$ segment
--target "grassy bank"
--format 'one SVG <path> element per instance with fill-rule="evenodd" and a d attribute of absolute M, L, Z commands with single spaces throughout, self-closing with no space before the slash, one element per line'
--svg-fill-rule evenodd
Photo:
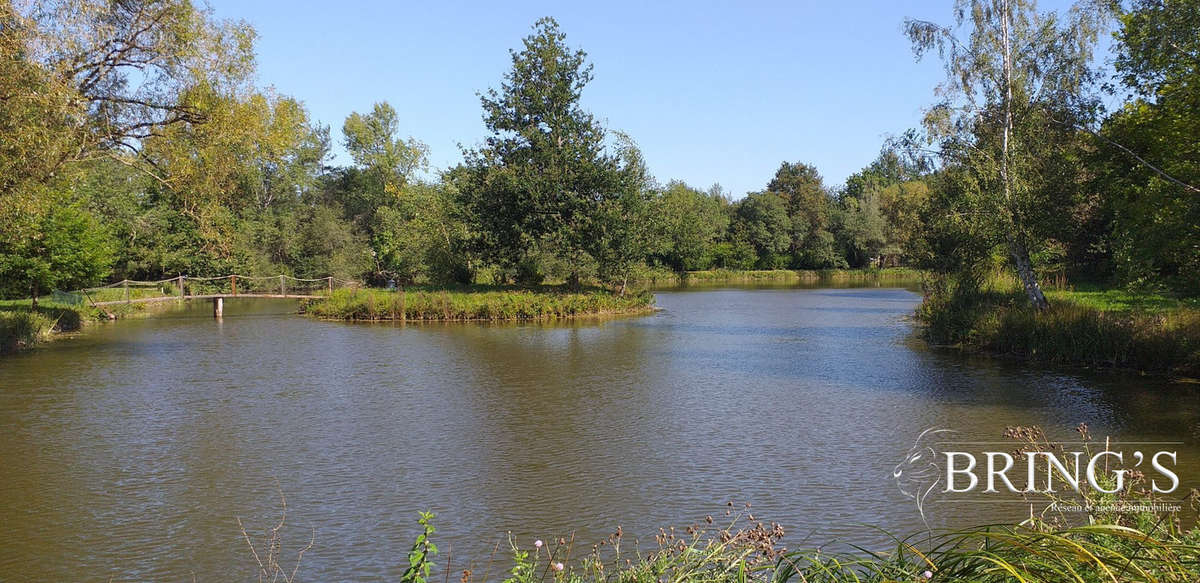
<path fill-rule="evenodd" d="M 150 314 L 169 308 L 174 302 L 146 304 L 112 305 L 102 309 L 84 305 L 70 305 L 44 299 L 39 301 L 36 310 L 29 299 L 18 300 L 0 300 L 0 354 L 8 354 L 30 349 L 38 345 L 51 341 L 60 334 L 78 331 L 90 323 Z"/>
<path fill-rule="evenodd" d="M 902 281 L 915 281 L 920 279 L 922 272 L 908 268 L 886 268 L 884 269 L 857 269 L 853 270 L 841 269 L 817 270 L 748 270 L 744 271 L 720 269 L 716 270 L 690 271 L 675 277 L 676 281 L 683 283 L 727 282 L 731 283 L 764 282 L 818 282 L 827 281 L 832 283 L 891 280 Z"/>
<path fill-rule="evenodd" d="M 0 355 L 28 349 L 40 343 L 48 341 L 58 332 L 68 332 L 78 330 L 91 315 L 89 310 L 48 302 L 40 302 L 37 308 L 32 308 L 29 300 L 0 301 Z"/>
<path fill-rule="evenodd" d="M 373 321 L 486 321 L 553 319 L 601 315 L 634 314 L 652 311 L 654 307 L 654 296 L 648 292 L 631 292 L 622 296 L 603 290 L 572 292 L 553 287 L 526 289 L 475 286 L 461 289 L 410 288 L 405 290 L 355 289 L 336 290 L 330 298 L 311 301 L 303 307 L 305 312 L 320 318 L 331 319 Z"/>
<path fill-rule="evenodd" d="M 1109 289 L 1055 290 L 1046 292 L 1052 306 L 1040 314 L 1028 306 L 1028 300 L 1011 278 L 995 276 L 978 289 L 949 282 L 938 282 L 928 288 L 925 300 L 918 310 L 918 317 L 925 325 L 925 335 L 933 343 L 1040 361 L 1099 367 L 1116 367 L 1152 373 L 1196 377 L 1200 376 L 1200 301 Z"/>

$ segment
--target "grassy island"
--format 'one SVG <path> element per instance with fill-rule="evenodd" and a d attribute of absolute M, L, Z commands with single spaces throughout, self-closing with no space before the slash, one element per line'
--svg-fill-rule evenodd
<path fill-rule="evenodd" d="M 446 289 L 415 287 L 400 290 L 368 289 L 338 289 L 327 299 L 314 300 L 304 306 L 303 312 L 324 319 L 371 321 L 483 321 L 538 320 L 648 313 L 654 309 L 654 295 L 648 292 L 633 292 L 621 295 L 601 289 L 587 289 L 577 292 L 553 286 L 522 288 L 473 286 L 457 289 Z"/>

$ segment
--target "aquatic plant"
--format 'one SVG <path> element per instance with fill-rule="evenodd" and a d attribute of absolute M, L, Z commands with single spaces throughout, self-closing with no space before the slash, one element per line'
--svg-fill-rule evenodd
<path fill-rule="evenodd" d="M 303 308 L 305 312 L 320 318 L 377 321 L 381 320 L 408 321 L 527 320 L 569 318 L 588 315 L 644 313 L 653 309 L 654 299 L 652 294 L 644 291 L 620 295 L 601 290 L 570 292 L 553 289 L 503 289 L 433 290 L 418 288 L 409 290 L 353 289 L 335 290 L 330 297 L 312 301 Z"/>

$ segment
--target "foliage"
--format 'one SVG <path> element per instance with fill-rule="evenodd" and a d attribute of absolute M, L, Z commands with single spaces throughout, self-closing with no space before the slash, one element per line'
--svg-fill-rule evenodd
<path fill-rule="evenodd" d="M 55 321 L 36 311 L 6 311 L 0 311 L 0 354 L 10 353 L 30 347 L 47 337 L 53 329 Z"/>
<path fill-rule="evenodd" d="M 408 555 L 408 565 L 399 580 L 403 583 L 427 583 L 432 565 L 438 553 L 438 549 L 431 539 L 436 530 L 432 524 L 433 513 L 421 512 L 418 521 L 422 528 L 422 533 L 417 536 Z"/>
<path fill-rule="evenodd" d="M 943 58 L 947 78 L 939 90 L 944 99 L 928 111 L 924 123 L 927 140 L 936 144 L 938 160 L 943 167 L 954 166 L 957 176 L 952 188 L 940 192 L 934 203 L 974 224 L 975 234 L 990 245 L 1004 248 L 1034 308 L 1043 309 L 1047 304 L 1034 270 L 1031 256 L 1051 234 L 1049 227 L 1061 214 L 1062 203 L 1059 174 L 1072 168 L 1062 163 L 1078 138 L 1075 127 L 1094 116 L 1096 103 L 1085 94 L 1093 78 L 1090 63 L 1103 12 L 1076 7 L 1063 19 L 1055 12 L 1039 12 L 1033 3 L 1022 0 L 960 0 L 956 5 L 956 26 L 968 28 L 965 38 L 957 36 L 954 29 L 924 21 L 908 20 L 905 29 L 919 58 L 935 49 Z"/>
<path fill-rule="evenodd" d="M 569 280 L 579 281 L 579 266 L 598 261 L 600 275 L 611 277 L 643 249 L 628 246 L 638 236 L 628 230 L 643 206 L 640 200 L 647 179 L 637 150 L 622 146 L 616 154 L 606 148 L 604 128 L 578 105 L 583 89 L 592 78 L 592 68 L 582 50 L 570 50 L 565 43 L 565 35 L 552 18 L 539 19 L 533 33 L 524 39 L 522 51 L 511 51 L 512 65 L 499 90 L 493 89 L 481 96 L 485 124 L 490 134 L 482 148 L 465 152 L 465 181 L 461 191 L 473 222 L 477 225 L 475 245 L 488 259 L 514 275 L 518 266 L 530 259 L 528 249 L 538 248 L 567 259 Z M 609 236 L 592 237 L 597 230 Z"/>
<path fill-rule="evenodd" d="M 671 181 L 658 199 L 655 215 L 661 220 L 661 247 L 655 250 L 656 257 L 666 265 L 677 271 L 705 269 L 713 264 L 716 252 L 713 247 L 724 237 L 730 222 L 727 208 L 729 204 L 724 198 L 694 189 L 682 182 Z"/>
<path fill-rule="evenodd" d="M 25 291 L 35 302 L 40 294 L 57 287 L 72 289 L 92 284 L 108 273 L 113 257 L 112 244 L 108 233 L 89 213 L 73 206 L 55 206 L 44 215 L 33 217 L 32 226 L 26 230 L 27 238 L 0 240 L 0 280 L 7 289 L 0 290 L 11 295 L 22 295 Z"/>
<path fill-rule="evenodd" d="M 1049 583 L 1123 583 L 1127 582 L 1186 583 L 1200 577 L 1200 530 L 1183 531 L 1169 521 L 1134 527 L 1105 522 L 1071 527 L 1055 526 L 1035 518 L 1018 525 L 999 525 L 952 531 L 922 533 L 894 541 L 893 551 L 860 550 L 853 554 L 814 550 L 787 551 L 779 545 L 785 530 L 777 524 L 756 521 L 747 506 L 724 527 L 714 526 L 711 515 L 700 525 L 659 530 L 651 549 L 626 548 L 625 535 L 620 528 L 577 560 L 571 560 L 576 540 L 563 538 L 548 543 L 533 541 L 531 549 L 509 538 L 511 564 L 503 583 L 538 583 L 549 579 L 559 583 L 753 583 L 873 583 L 912 582 L 995 583 L 1018 581 Z M 489 583 L 491 560 L 488 573 L 476 574 L 471 568 L 462 572 L 462 583 Z M 738 524 L 749 514 L 748 526 Z"/>
<path fill-rule="evenodd" d="M 1138 0 L 1120 14 L 1116 66 L 1118 79 L 1135 97 L 1105 121 L 1099 134 L 1101 142 L 1094 164 L 1101 171 L 1095 187 L 1109 194 L 1101 203 L 1111 219 L 1111 248 L 1116 275 L 1127 284 L 1140 287 L 1172 287 L 1191 294 L 1200 291 L 1200 149 L 1195 138 L 1200 129 L 1200 41 L 1196 32 L 1200 27 L 1200 10 L 1193 1 L 1163 2 Z"/>
<path fill-rule="evenodd" d="M 732 238 L 736 241 L 743 241 L 752 247 L 757 258 L 755 264 L 757 269 L 776 269 L 786 267 L 788 263 L 788 253 L 792 240 L 789 235 L 792 230 L 792 222 L 787 212 L 786 204 L 783 198 L 776 194 L 767 192 L 749 194 L 735 205 L 733 222 L 731 226 Z"/>

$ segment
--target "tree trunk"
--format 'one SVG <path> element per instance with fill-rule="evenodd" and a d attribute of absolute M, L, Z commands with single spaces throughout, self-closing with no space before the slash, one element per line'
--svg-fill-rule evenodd
<path fill-rule="evenodd" d="M 1036 275 L 1033 270 L 1027 247 L 1014 237 L 1010 237 L 1008 245 L 1011 257 L 1014 262 L 1018 276 L 1031 304 L 1036 310 L 1040 311 L 1050 307 L 1047 300 L 1037 281 Z"/>
<path fill-rule="evenodd" d="M 1002 139 L 1001 178 L 1003 183 L 1004 209 L 1009 219 L 1009 227 L 1018 232 L 1020 226 L 1016 224 L 1016 214 L 1013 210 L 1012 191 L 1012 180 L 1009 167 L 1010 145 L 1010 136 L 1013 125 L 1012 107 L 1013 91 L 1010 29 L 1011 11 L 1008 0 L 1003 1 L 1002 25 L 1004 92 L 1003 98 L 1004 124 Z M 1048 303 L 1037 281 L 1029 255 L 1028 248 L 1018 235 L 1011 232 L 1008 236 L 1008 248 L 1019 278 L 1032 306 L 1038 311 L 1048 308 Z"/>
<path fill-rule="evenodd" d="M 628 277 L 624 276 L 620 287 L 619 294 L 622 298 L 626 294 L 627 281 Z"/>

